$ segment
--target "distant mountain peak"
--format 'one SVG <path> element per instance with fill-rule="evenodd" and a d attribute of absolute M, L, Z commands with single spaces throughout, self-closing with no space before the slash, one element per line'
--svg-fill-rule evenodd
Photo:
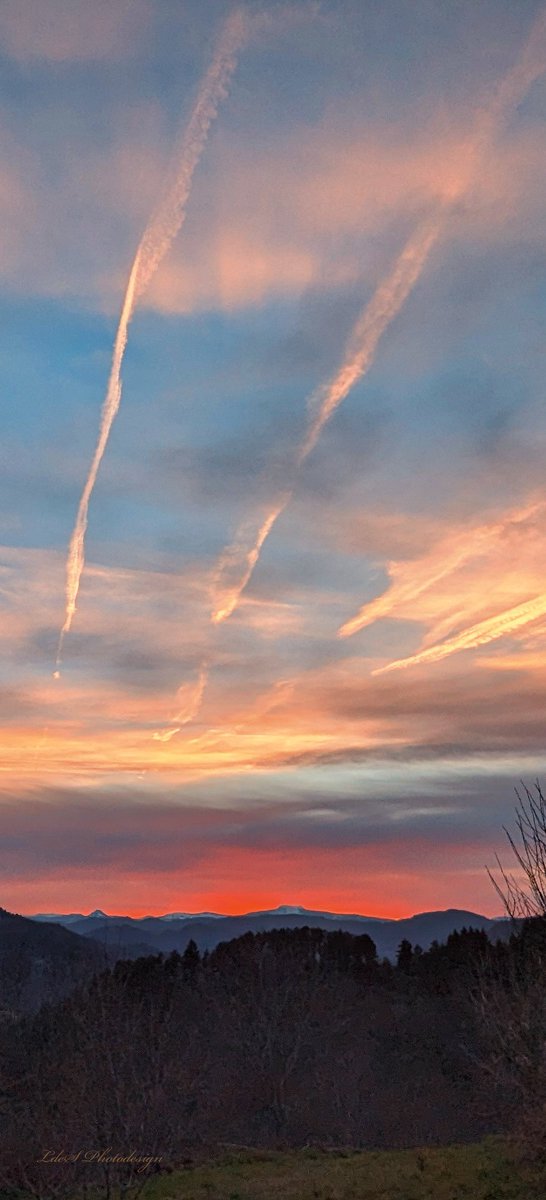
<path fill-rule="evenodd" d="M 302 915 L 310 911 L 303 906 L 293 905 L 280 905 L 275 908 L 267 911 L 273 914 L 292 915 Z"/>
<path fill-rule="evenodd" d="M 82 917 L 52 915 L 49 920 L 87 938 L 95 939 L 132 956 L 177 952 L 183 953 L 191 937 L 195 940 L 200 951 L 213 949 L 216 945 L 250 933 L 258 934 L 273 929 L 292 929 L 306 927 L 328 931 L 339 930 L 358 935 L 367 934 L 374 941 L 379 956 L 395 961 L 400 943 L 405 938 L 427 950 L 434 940 L 443 944 L 452 932 L 466 928 L 494 930 L 494 937 L 503 934 L 504 926 L 479 914 L 455 908 L 415 914 L 397 919 L 364 916 L 360 914 L 318 911 L 298 904 L 281 904 L 274 908 L 242 914 L 226 915 L 203 913 L 174 912 L 140 918 L 109 915 L 98 909 Z M 5 915 L 0 924 L 15 922 L 19 919 Z M 43 921 L 45 916 L 41 913 L 36 919 Z"/>
<path fill-rule="evenodd" d="M 203 912 L 194 913 L 184 912 L 174 912 L 165 914 L 157 918 L 164 921 L 179 920 L 201 919 L 203 918 L 220 919 L 226 915 L 213 912 L 205 911 Z"/>

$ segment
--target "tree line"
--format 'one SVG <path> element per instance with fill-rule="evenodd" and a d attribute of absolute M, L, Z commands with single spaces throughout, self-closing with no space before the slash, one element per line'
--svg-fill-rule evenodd
<path fill-rule="evenodd" d="M 493 944 L 484 932 L 466 928 L 426 951 L 403 940 L 395 964 L 379 959 L 370 936 L 303 928 L 247 934 L 201 955 L 192 941 L 183 954 L 154 955 L 103 967 L 66 995 L 25 1016 L 5 1008 L 0 1021 L 0 1199 L 74 1200 L 99 1185 L 105 1198 L 141 1187 L 148 1176 L 139 1165 L 145 1156 L 148 1170 L 164 1169 L 227 1144 L 269 1148 L 310 1145 L 391 1148 L 476 1140 L 486 1132 L 511 1132 L 538 1156 L 546 1153 L 546 805 L 539 787 L 519 800 L 517 836 L 509 838 L 516 855 L 516 875 L 501 870 L 496 882 L 513 922 L 510 936 Z"/>
<path fill-rule="evenodd" d="M 137 1168 L 128 1164 L 36 1161 L 43 1149 L 58 1147 L 68 1156 L 98 1148 L 149 1155 L 167 1164 L 191 1155 L 194 1148 L 229 1143 L 268 1147 L 316 1144 L 382 1148 L 471 1140 L 504 1123 L 502 1095 L 493 1097 L 481 1088 L 483 1037 L 472 996 L 479 982 L 478 963 L 486 950 L 501 959 L 506 950 L 492 948 L 482 932 L 464 931 L 425 952 L 402 943 L 396 965 L 378 959 L 370 937 L 304 928 L 246 935 L 201 956 L 193 942 L 185 952 L 121 962 L 105 970 L 60 1003 L 44 1006 L 37 1014 L 4 1023 L 0 1031 L 2 1183 L 40 1197 L 73 1196 L 86 1179 L 110 1188 L 114 1181 L 139 1182 Z"/>

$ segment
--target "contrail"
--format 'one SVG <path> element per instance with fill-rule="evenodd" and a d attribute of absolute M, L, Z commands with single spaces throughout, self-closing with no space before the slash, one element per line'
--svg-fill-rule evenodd
<path fill-rule="evenodd" d="M 468 144 L 468 167 L 466 181 L 458 185 L 456 191 L 445 205 L 445 213 L 454 206 L 471 184 L 477 157 L 491 140 L 508 111 L 516 106 L 523 99 L 533 82 L 546 71 L 546 11 L 543 11 L 535 22 L 528 39 L 515 64 L 498 86 L 490 105 L 479 114 L 474 133 Z M 381 597 L 370 605 L 364 605 L 355 616 L 339 629 L 338 636 L 349 636 L 358 631 L 384 613 L 386 598 Z M 437 578 L 442 578 L 443 572 Z"/>
<path fill-rule="evenodd" d="M 408 564 L 392 563 L 388 567 L 392 585 L 381 595 L 363 605 L 356 615 L 342 625 L 338 631 L 338 637 L 350 636 L 380 619 L 389 615 L 399 607 L 411 603 L 440 582 L 477 557 L 485 554 L 495 547 L 506 532 L 544 510 L 546 501 L 539 501 L 514 512 L 496 523 L 462 531 L 448 541 L 444 541 L 429 554 L 413 563 Z"/>
<path fill-rule="evenodd" d="M 382 674 L 420 664 L 438 661 L 454 653 L 484 645 L 504 635 L 513 633 L 523 626 L 541 617 L 546 615 L 546 592 L 532 599 L 484 620 L 470 627 L 444 642 L 428 648 L 408 658 L 395 661 L 383 667 L 374 669 L 373 675 Z"/>
<path fill-rule="evenodd" d="M 283 491 L 256 530 L 254 522 L 248 521 L 241 526 L 234 542 L 224 550 L 219 561 L 213 586 L 214 606 L 211 616 L 212 621 L 216 624 L 228 618 L 237 606 L 240 596 L 250 579 L 259 558 L 262 547 L 278 518 L 290 502 L 293 493 L 292 488 Z M 236 575 L 235 583 L 230 584 L 228 580 L 232 572 Z"/>
<path fill-rule="evenodd" d="M 244 9 L 236 9 L 228 18 L 222 31 L 213 60 L 202 81 L 186 128 L 183 135 L 177 165 L 171 173 L 171 182 L 143 234 L 135 255 L 128 280 L 115 340 L 110 374 L 102 412 L 98 439 L 79 505 L 74 528 L 69 545 L 66 572 L 66 597 L 65 618 L 59 638 L 55 676 L 59 675 L 64 637 L 69 632 L 74 615 L 85 558 L 85 538 L 88 522 L 89 504 L 114 419 L 119 409 L 122 388 L 121 369 L 127 343 L 128 329 L 137 301 L 146 288 L 182 225 L 193 176 L 204 148 L 210 127 L 215 118 L 236 66 L 238 53 L 246 40 L 249 24 Z"/>
<path fill-rule="evenodd" d="M 411 236 L 387 277 L 379 286 L 359 317 L 347 346 L 342 364 L 331 380 L 312 394 L 308 402 L 309 421 L 307 431 L 294 459 L 292 470 L 294 474 L 305 462 L 315 447 L 324 427 L 357 381 L 365 375 L 373 364 L 381 337 L 401 309 L 419 277 L 443 225 L 443 209 L 423 222 Z M 264 544 L 279 516 L 283 513 L 293 496 L 294 484 L 282 490 L 249 542 L 250 522 L 242 526 L 236 539 L 221 556 L 216 577 L 214 605 L 211 618 L 215 624 L 229 617 L 237 606 L 240 596 L 250 579 Z M 232 571 L 237 576 L 234 582 L 228 581 Z"/>
<path fill-rule="evenodd" d="M 546 13 L 541 13 L 516 64 L 501 82 L 489 106 L 478 115 L 474 133 L 469 139 L 466 176 L 440 201 L 434 214 L 423 222 L 409 239 L 387 278 L 381 283 L 357 322 L 347 346 L 343 363 L 331 381 L 313 393 L 308 402 L 309 421 L 307 431 L 287 473 L 288 478 L 263 518 L 257 522 L 251 519 L 244 522 L 234 540 L 220 556 L 212 588 L 211 622 L 218 624 L 229 618 L 238 605 L 241 595 L 251 578 L 266 539 L 292 499 L 295 474 L 313 450 L 325 425 L 357 381 L 365 375 L 373 363 L 381 337 L 402 307 L 419 278 L 450 213 L 470 187 L 477 157 L 491 138 L 508 108 L 517 104 L 532 84 L 544 72 L 544 50 L 537 52 L 536 42 L 543 38 L 546 30 Z M 178 729 L 164 731 L 169 738 Z M 204 692 L 204 686 L 199 693 L 201 702 Z"/>
<path fill-rule="evenodd" d="M 470 187 L 479 154 L 491 139 L 508 108 L 518 103 L 545 68 L 543 47 L 538 46 L 546 31 L 546 15 L 542 13 L 516 63 L 501 82 L 488 107 L 478 115 L 473 133 L 468 142 L 466 175 L 439 203 L 433 215 L 421 223 L 409 239 L 386 279 L 381 283 L 356 323 L 341 365 L 335 376 L 312 395 L 308 403 L 309 421 L 307 431 L 293 462 L 293 473 L 302 466 L 315 447 L 323 428 L 357 381 L 365 375 L 373 364 L 381 337 L 398 314 L 417 282 L 450 213 Z M 221 555 L 216 575 L 211 616 L 213 623 L 221 623 L 233 613 L 259 559 L 262 548 L 274 525 L 293 497 L 294 484 L 289 484 L 277 497 L 263 520 L 250 538 L 251 523 L 244 523 L 233 543 Z"/>

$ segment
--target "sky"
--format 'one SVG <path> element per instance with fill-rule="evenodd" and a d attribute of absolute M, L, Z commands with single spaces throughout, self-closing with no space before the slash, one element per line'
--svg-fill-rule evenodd
<path fill-rule="evenodd" d="M 0 903 L 11 911 L 154 913 L 205 910 L 240 912 L 287 903 L 388 917 L 453 906 L 496 915 L 500 904 L 485 871 L 498 853 L 511 864 L 503 827 L 512 823 L 517 784 L 545 777 L 546 741 L 546 414 L 544 401 L 546 281 L 546 10 L 534 0 L 274 0 L 239 5 L 213 0 L 0 0 L 0 643 Z M 80 527 L 76 517 L 96 449 L 109 378 L 115 408 Z M 118 392 L 112 357 L 124 301 L 127 311 Z M 138 285 L 128 310 L 127 287 L 132 267 Z"/>

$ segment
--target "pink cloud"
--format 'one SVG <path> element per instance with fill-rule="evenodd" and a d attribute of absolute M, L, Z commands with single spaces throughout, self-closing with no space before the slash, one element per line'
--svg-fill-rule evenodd
<path fill-rule="evenodd" d="M 312 285 L 334 290 L 366 277 L 372 287 L 399 246 L 399 221 L 415 221 L 430 207 L 459 188 L 466 169 L 465 142 L 469 113 L 455 115 L 448 129 L 426 114 L 417 132 L 329 119 L 322 127 L 299 127 L 281 137 L 270 135 L 251 151 L 240 136 L 220 128 L 197 175 L 186 226 L 142 301 L 146 306 L 168 313 L 240 308 L 283 296 L 297 295 Z M 160 191 L 172 148 L 163 113 L 149 102 L 123 115 L 113 113 L 110 144 L 99 148 L 78 142 L 64 155 L 53 183 L 38 156 L 9 139 L 0 142 L 0 205 L 7 247 L 0 269 L 5 285 L 28 294 L 74 295 L 111 312 L 117 311 L 131 255 Z M 543 130 L 507 134 L 487 154 L 478 172 L 477 185 L 465 196 L 446 230 L 445 242 L 468 239 L 486 243 L 524 236 L 543 241 L 545 209 L 542 177 L 546 146 Z"/>
<path fill-rule="evenodd" d="M 462 189 L 468 167 L 464 128 L 457 132 L 441 130 L 430 124 L 416 135 L 366 127 L 348 134 L 341 126 L 296 131 L 250 153 L 232 137 L 219 138 L 207 173 L 205 203 L 190 224 L 184 245 L 178 244 L 151 288 L 146 302 L 159 310 L 172 312 L 211 307 L 238 308 L 278 294 L 296 294 L 311 283 L 334 289 L 369 274 L 372 284 L 386 265 L 370 238 L 382 234 L 390 241 L 392 223 L 402 218 L 415 220 L 430 206 Z M 506 236 L 508 221 L 512 237 L 518 223 L 542 237 L 544 211 L 540 165 L 546 160 L 546 143 L 542 131 L 504 141 L 489 151 L 479 169 L 477 183 L 462 200 L 444 235 L 489 241 Z M 216 198 L 212 207 L 206 198 L 211 187 Z"/>

